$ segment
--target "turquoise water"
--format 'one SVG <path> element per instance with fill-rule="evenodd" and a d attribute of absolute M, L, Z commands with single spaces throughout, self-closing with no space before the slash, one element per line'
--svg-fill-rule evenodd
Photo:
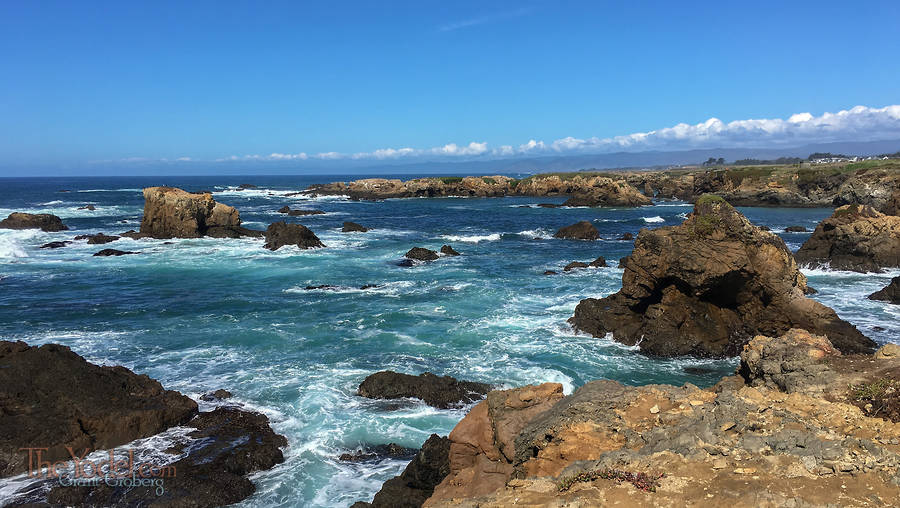
<path fill-rule="evenodd" d="M 384 480 L 402 471 L 405 462 L 393 460 L 361 464 L 340 463 L 337 456 L 365 444 L 395 443 L 416 448 L 433 432 L 447 434 L 466 410 L 439 411 L 411 401 L 398 408 L 354 396 L 356 386 L 368 374 L 385 368 L 415 374 L 426 371 L 505 386 L 552 381 L 563 383 L 567 393 L 591 379 L 609 378 L 632 384 L 663 383 L 709 385 L 734 369 L 736 362 L 690 359 L 658 360 L 642 357 L 632 348 L 574 333 L 566 323 L 579 299 L 607 295 L 619 290 L 622 272 L 616 262 L 631 250 L 631 242 L 613 240 L 625 232 L 680 223 L 692 206 L 672 202 L 636 209 L 536 208 L 537 202 L 562 202 L 564 198 L 420 199 L 356 202 L 340 198 L 310 199 L 284 196 L 312 184 L 354 177 L 255 177 L 0 179 L 0 217 L 16 211 L 53 213 L 61 217 L 71 230 L 57 233 L 0 230 L 0 337 L 33 343 L 63 343 L 95 363 L 123 365 L 193 397 L 221 387 L 234 392 L 236 401 L 269 415 L 275 429 L 289 438 L 285 463 L 255 477 L 259 490 L 244 506 L 343 506 L 372 497 Z M 152 185 L 172 185 L 190 190 L 211 189 L 216 200 L 237 207 L 247 227 L 260 229 L 277 220 L 301 223 L 313 229 L 328 248 L 308 251 L 286 248 L 270 253 L 259 239 L 125 240 L 102 246 L 77 242 L 59 250 L 39 249 L 40 244 L 88 233 L 118 233 L 139 227 L 143 201 L 140 188 Z M 864 296 L 884 286 L 897 271 L 867 275 L 807 269 L 815 296 L 878 342 L 900 342 L 900 313 L 896 306 L 866 300 Z M 811 229 L 832 210 L 741 208 L 750 219 L 778 231 L 792 224 Z M 395 265 L 413 245 L 436 249 L 449 243 L 464 255 L 406 268 Z M 592 220 L 605 240 L 595 242 L 552 240 L 555 229 L 582 220 Z M 602 254 L 612 266 L 562 274 L 562 266 L 572 261 L 590 261 Z M 284 205 L 325 210 L 325 215 L 287 218 L 275 211 Z M 140 251 L 140 255 L 106 258 L 90 256 L 104 247 Z M 367 233 L 340 233 L 341 224 L 348 219 L 375 229 Z M 795 250 L 809 233 L 780 233 Z M 341 285 L 338 291 L 305 290 L 306 285 Z M 702 375 L 685 373 L 686 366 L 709 369 Z M 240 183 L 256 184 L 259 189 L 235 191 Z M 543 276 L 544 270 L 557 270 L 561 275 Z M 94 203 L 96 211 L 76 209 Z"/>

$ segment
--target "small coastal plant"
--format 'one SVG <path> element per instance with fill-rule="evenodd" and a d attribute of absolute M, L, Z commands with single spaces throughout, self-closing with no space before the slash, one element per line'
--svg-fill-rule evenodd
<path fill-rule="evenodd" d="M 600 469 L 587 471 L 563 479 L 557 484 L 558 492 L 564 492 L 570 489 L 573 485 L 577 483 L 594 481 L 600 479 L 613 480 L 619 483 L 624 481 L 630 483 L 640 490 L 646 492 L 656 492 L 656 489 L 659 485 L 659 480 L 665 476 L 665 474 L 650 474 L 643 472 L 634 472 L 610 468 Z"/>

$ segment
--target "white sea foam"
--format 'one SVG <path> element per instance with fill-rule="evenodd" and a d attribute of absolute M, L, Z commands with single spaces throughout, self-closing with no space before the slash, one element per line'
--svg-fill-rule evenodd
<path fill-rule="evenodd" d="M 553 239 L 553 232 L 549 230 L 540 228 L 538 229 L 526 230 L 516 233 L 527 238 Z"/>
<path fill-rule="evenodd" d="M 497 241 L 501 239 L 501 233 L 492 233 L 494 234 L 480 235 L 444 235 L 440 237 L 453 242 L 476 243 L 479 243 L 483 241 Z"/>
<path fill-rule="evenodd" d="M 649 223 L 660 223 L 665 221 L 665 219 L 660 216 L 655 216 L 651 217 L 643 217 L 644 222 Z"/>

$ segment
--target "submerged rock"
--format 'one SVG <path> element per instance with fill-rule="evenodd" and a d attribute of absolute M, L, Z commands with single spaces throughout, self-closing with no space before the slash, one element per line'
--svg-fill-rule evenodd
<path fill-rule="evenodd" d="M 381 371 L 367 377 L 359 386 L 357 395 L 373 399 L 385 399 L 416 398 L 431 406 L 441 409 L 445 409 L 462 404 L 470 403 L 481 399 L 492 388 L 488 384 L 466 381 L 460 381 L 449 376 L 437 376 L 429 372 L 416 376 L 389 371 Z"/>
<path fill-rule="evenodd" d="M 367 232 L 371 228 L 367 228 L 357 223 L 347 221 L 343 223 L 342 232 Z"/>
<path fill-rule="evenodd" d="M 139 252 L 127 251 L 123 251 L 115 249 L 108 248 L 100 251 L 92 255 L 96 257 L 120 256 L 125 255 L 136 254 Z"/>
<path fill-rule="evenodd" d="M 343 462 L 362 462 L 380 460 L 386 458 L 413 458 L 418 452 L 418 450 L 401 446 L 395 443 L 391 443 L 384 445 L 365 446 L 352 452 L 341 454 L 337 459 Z"/>
<path fill-rule="evenodd" d="M 582 221 L 575 224 L 561 228 L 554 234 L 555 238 L 586 240 L 596 240 L 600 237 L 599 232 L 593 224 L 587 221 Z"/>
<path fill-rule="evenodd" d="M 431 261 L 435 260 L 439 258 L 438 254 L 434 251 L 429 249 L 418 247 L 413 247 L 403 256 L 409 259 L 421 261 Z"/>
<path fill-rule="evenodd" d="M 813 233 L 795 254 L 797 261 L 804 265 L 827 264 L 831 269 L 864 272 L 876 272 L 885 267 L 900 267 L 900 217 L 883 214 L 868 206 L 854 204 L 837 208 L 832 216 L 820 222 Z"/>
<path fill-rule="evenodd" d="M 891 282 L 885 287 L 878 291 L 869 295 L 868 298 L 874 300 L 886 301 L 895 304 L 900 304 L 900 276 L 892 278 Z"/>
<path fill-rule="evenodd" d="M 785 228 L 786 233 L 787 232 L 805 232 L 808 230 L 803 226 L 789 226 Z"/>
<path fill-rule="evenodd" d="M 570 271 L 574 269 L 583 268 L 587 268 L 589 265 L 586 263 L 581 262 L 577 261 L 575 261 L 568 264 L 564 267 L 564 271 Z"/>
<path fill-rule="evenodd" d="M 461 254 L 455 250 L 452 246 L 448 245 L 443 245 L 440 249 L 441 253 L 447 256 L 458 256 Z"/>
<path fill-rule="evenodd" d="M 215 202 L 210 193 L 191 193 L 174 187 L 150 187 L 143 190 L 145 201 L 143 216 L 138 237 L 146 237 L 162 239 L 175 238 L 196 238 L 206 236 L 221 238 L 235 238 L 243 236 L 262 236 L 262 232 L 242 228 L 239 213 L 234 207 Z"/>
<path fill-rule="evenodd" d="M 351 508 L 420 508 L 423 504 L 432 494 L 435 488 L 447 475 L 449 471 L 450 440 L 433 433 L 405 469 L 402 474 L 385 482 L 371 503 L 359 502 L 353 504 Z"/>
<path fill-rule="evenodd" d="M 600 338 L 611 332 L 614 339 L 629 345 L 638 345 L 643 353 L 658 356 L 694 355 L 719 357 L 736 355 L 751 338 L 757 335 L 777 336 L 794 327 L 802 327 L 813 333 L 826 335 L 837 348 L 848 353 L 871 352 L 876 344 L 850 324 L 840 319 L 832 309 L 806 297 L 806 278 L 799 270 L 790 251 L 779 237 L 756 227 L 720 197 L 708 196 L 698 200 L 692 214 L 679 226 L 642 230 L 638 236 L 632 254 L 619 261 L 624 270 L 622 287 L 619 292 L 602 299 L 590 298 L 580 301 L 570 322 L 577 328 Z"/>
<path fill-rule="evenodd" d="M 32 347 L 23 342 L 0 341 L 0 463 L 0 476 L 9 476 L 25 472 L 28 466 L 28 454 L 21 452 L 20 448 L 37 447 L 46 448 L 42 459 L 52 461 L 71 459 L 67 446 L 79 452 L 87 448 L 94 450 L 110 448 L 156 434 L 171 426 L 185 423 L 197 413 L 197 403 L 174 391 L 164 389 L 157 381 L 124 368 L 92 365 L 67 347 L 54 344 Z"/>
<path fill-rule="evenodd" d="M 325 246 L 314 233 L 303 225 L 295 224 L 288 224 L 282 221 L 271 224 L 267 229 L 265 233 L 266 242 L 264 248 L 274 251 L 284 246 L 288 246 L 293 245 L 301 249 L 318 248 Z"/>
<path fill-rule="evenodd" d="M 41 249 L 52 249 L 61 248 L 66 246 L 72 242 L 66 241 L 55 241 L 53 242 L 46 243 L 40 246 Z"/>
<path fill-rule="evenodd" d="M 87 244 L 105 244 L 120 239 L 120 236 L 110 235 L 106 235 L 102 232 L 97 234 L 91 235 L 79 235 L 74 238 L 74 240 L 87 240 Z"/>
<path fill-rule="evenodd" d="M 51 214 L 33 214 L 18 212 L 13 212 L 7 218 L 0 221 L 0 229 L 12 229 L 16 230 L 29 229 L 40 229 L 45 232 L 55 232 L 67 230 L 69 228 L 64 225 L 59 217 Z"/>
<path fill-rule="evenodd" d="M 78 207 L 77 210 L 82 210 L 95 211 L 96 207 L 92 204 L 88 204 L 88 205 L 82 207 Z"/>
<path fill-rule="evenodd" d="M 204 401 L 211 402 L 219 401 L 228 399 L 232 397 L 232 393 L 223 389 L 219 389 L 212 392 L 207 393 L 200 396 L 200 399 Z"/>
<path fill-rule="evenodd" d="M 619 240 L 626 241 L 630 241 L 634 239 L 634 235 L 630 232 L 626 232 L 621 235 L 618 239 Z"/>

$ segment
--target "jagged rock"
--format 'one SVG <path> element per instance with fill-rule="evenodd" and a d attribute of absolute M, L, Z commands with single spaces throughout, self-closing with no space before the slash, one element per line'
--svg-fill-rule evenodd
<path fill-rule="evenodd" d="M 546 411 L 563 398 L 562 385 L 555 383 L 546 383 L 541 385 L 532 385 L 510 390 L 490 392 L 487 399 L 474 407 L 449 435 L 449 472 L 443 480 L 434 490 L 434 494 L 426 505 L 443 500 L 458 498 L 471 498 L 490 493 L 504 486 L 512 473 L 516 455 L 516 438 L 529 421 Z"/>
<path fill-rule="evenodd" d="M 431 261 L 435 260 L 439 258 L 438 254 L 434 251 L 429 249 L 418 247 L 414 247 L 406 253 L 404 257 L 414 260 L 425 261 Z"/>
<path fill-rule="evenodd" d="M 452 246 L 448 245 L 444 245 L 440 248 L 440 252 L 447 256 L 458 256 L 461 254 L 455 250 Z"/>
<path fill-rule="evenodd" d="M 692 214 L 679 226 L 640 230 L 632 254 L 619 262 L 624 269 L 622 290 L 604 299 L 582 299 L 570 321 L 575 327 L 600 338 L 611 332 L 614 339 L 629 345 L 638 345 L 643 353 L 656 356 L 690 355 L 719 357 L 737 355 L 744 344 L 757 335 L 777 336 L 796 326 L 827 336 L 838 349 L 847 353 L 871 352 L 876 344 L 825 306 L 805 297 L 806 280 L 783 241 L 774 234 L 762 231 L 719 197 L 709 196 L 698 200 Z"/>
<path fill-rule="evenodd" d="M 594 260 L 589 263 L 589 266 L 598 268 L 601 267 L 606 267 L 607 265 L 605 258 L 603 256 L 599 256 Z"/>
<path fill-rule="evenodd" d="M 321 210 L 307 210 L 298 209 L 294 210 L 290 210 L 286 213 L 290 216 L 301 216 L 318 215 L 322 215 L 327 213 Z"/>
<path fill-rule="evenodd" d="M 96 257 L 120 256 L 124 255 L 137 254 L 137 252 L 129 251 L 123 251 L 115 249 L 108 248 L 100 251 L 92 255 Z"/>
<path fill-rule="evenodd" d="M 568 264 L 564 267 L 564 271 L 570 271 L 574 269 L 583 268 L 587 268 L 589 265 L 586 263 L 575 261 Z"/>
<path fill-rule="evenodd" d="M 210 193 L 191 193 L 174 187 L 150 187 L 143 190 L 145 201 L 143 217 L 141 223 L 139 237 L 146 237 L 163 239 L 174 238 L 195 238 L 206 236 L 221 238 L 235 238 L 243 236 L 262 236 L 262 232 L 250 230 L 242 227 L 238 211 L 233 207 L 216 202 Z"/>
<path fill-rule="evenodd" d="M 241 184 L 237 187 L 240 189 L 255 189 L 258 187 L 257 186 L 252 184 L 248 184 L 244 183 L 245 184 Z"/>
<path fill-rule="evenodd" d="M 93 450 L 110 448 L 159 433 L 169 427 L 187 422 L 197 411 L 197 403 L 174 391 L 166 390 L 156 381 L 144 375 L 138 375 L 123 367 L 98 366 L 89 363 L 66 347 L 54 344 L 32 347 L 23 342 L 0 341 L 0 463 L 0 476 L 4 477 L 25 472 L 28 466 L 28 454 L 21 452 L 20 448 L 37 447 L 45 448 L 42 460 L 57 461 L 71 458 L 66 446 L 81 452 L 87 447 Z"/>
<path fill-rule="evenodd" d="M 558 273 L 555 271 L 549 270 L 545 270 L 547 271 L 543 272 L 543 275 L 555 275 Z"/>
<path fill-rule="evenodd" d="M 807 230 L 805 227 L 801 226 L 789 226 L 785 228 L 785 232 L 806 232 Z"/>
<path fill-rule="evenodd" d="M 834 348 L 830 341 L 824 336 L 813 335 L 803 329 L 791 329 L 780 337 L 774 338 L 760 335 L 751 340 L 743 349 L 740 356 L 741 360 L 739 371 L 749 385 L 756 386 L 763 385 L 778 389 L 786 393 L 791 393 L 802 390 L 807 391 L 814 387 L 820 389 L 834 382 L 837 374 L 822 360 L 828 357 L 840 356 L 841 352 Z"/>
<path fill-rule="evenodd" d="M 342 232 L 365 232 L 369 231 L 369 229 L 357 223 L 347 221 L 343 223 Z"/>
<path fill-rule="evenodd" d="M 77 210 L 82 210 L 95 211 L 96 209 L 94 205 L 92 204 L 90 204 L 82 207 L 78 207 Z"/>
<path fill-rule="evenodd" d="M 69 228 L 64 225 L 59 217 L 51 214 L 33 214 L 18 212 L 13 212 L 7 218 L 0 221 L 0 229 L 13 229 L 17 230 L 26 229 L 40 229 L 45 232 L 55 232 L 67 230 Z"/>
<path fill-rule="evenodd" d="M 106 235 L 103 233 L 99 233 L 94 235 L 79 235 L 74 238 L 74 240 L 85 240 L 86 238 L 88 244 L 105 244 L 119 239 L 120 236 L 111 235 Z"/>
<path fill-rule="evenodd" d="M 881 206 L 880 211 L 887 215 L 892 215 L 896 216 L 900 215 L 900 186 L 898 186 L 893 192 L 890 198 Z"/>
<path fill-rule="evenodd" d="M 543 208 L 558 208 L 564 205 L 549 203 L 540 203 L 536 206 Z M 526 205 L 526 207 L 530 207 L 528 206 Z"/>
<path fill-rule="evenodd" d="M 200 396 L 201 400 L 209 402 L 221 401 L 232 397 L 232 393 L 223 389 L 219 389 L 212 392 L 207 393 Z"/>
<path fill-rule="evenodd" d="M 296 246 L 301 249 L 317 248 L 325 246 L 314 233 L 303 225 L 295 224 L 288 224 L 282 221 L 271 224 L 267 229 L 265 233 L 266 242 L 264 248 L 274 251 L 284 246 Z"/>
<path fill-rule="evenodd" d="M 618 240 L 629 241 L 633 240 L 634 239 L 634 235 L 629 232 L 625 232 L 627 233 L 623 233 L 623 235 L 618 238 Z"/>
<path fill-rule="evenodd" d="M 42 249 L 52 249 L 61 248 L 66 246 L 72 242 L 66 241 L 55 241 L 44 244 L 39 247 Z"/>
<path fill-rule="evenodd" d="M 599 232 L 593 224 L 587 221 L 582 221 L 575 224 L 561 228 L 554 234 L 555 238 L 586 240 L 596 240 L 600 237 Z"/>
<path fill-rule="evenodd" d="M 628 207 L 652 205 L 652 200 L 623 180 L 614 180 L 610 178 L 595 178 L 591 187 L 580 191 L 563 203 L 563 206 L 575 207 L 580 206 L 594 207 L 609 206 L 621 206 Z"/>
<path fill-rule="evenodd" d="M 277 210 L 278 213 L 286 214 L 290 212 L 291 210 L 291 208 L 287 205 L 284 206 Z"/>
<path fill-rule="evenodd" d="M 892 278 L 891 282 L 885 287 L 868 296 L 869 299 L 874 300 L 886 301 L 895 304 L 900 304 L 900 276 Z"/>
<path fill-rule="evenodd" d="M 445 478 L 449 471 L 449 454 L 450 442 L 448 438 L 432 434 L 401 475 L 393 478 L 384 483 L 381 489 L 375 496 L 371 503 L 361 502 L 354 503 L 353 508 L 420 508 L 423 504 L 432 494 L 435 487 Z"/>
<path fill-rule="evenodd" d="M 797 252 L 795 256 L 798 262 L 804 265 L 828 264 L 832 269 L 847 270 L 862 272 L 878 271 L 886 267 L 900 267 L 900 217 L 885 215 L 868 206 L 848 205 L 837 208 L 832 216 L 820 222 L 811 236 Z"/>
<path fill-rule="evenodd" d="M 173 453 L 188 453 L 185 457 L 170 464 L 176 474 L 164 479 L 164 492 L 158 492 L 156 486 L 114 487 L 102 483 L 97 487 L 56 487 L 48 494 L 48 501 L 53 505 L 84 506 L 172 506 L 203 508 L 230 505 L 245 499 L 254 493 L 257 488 L 246 476 L 258 471 L 270 469 L 284 460 L 281 448 L 287 446 L 287 440 L 273 431 L 266 416 L 260 413 L 250 412 L 233 407 L 218 407 L 214 411 L 202 413 L 185 425 L 197 429 L 187 434 L 189 441 L 171 449 Z"/>
<path fill-rule="evenodd" d="M 367 377 L 359 386 L 357 395 L 373 399 L 383 399 L 416 398 L 433 407 L 443 409 L 480 400 L 492 388 L 488 384 L 466 381 L 460 381 L 449 376 L 440 377 L 428 372 L 416 376 L 389 371 L 381 371 Z"/>

